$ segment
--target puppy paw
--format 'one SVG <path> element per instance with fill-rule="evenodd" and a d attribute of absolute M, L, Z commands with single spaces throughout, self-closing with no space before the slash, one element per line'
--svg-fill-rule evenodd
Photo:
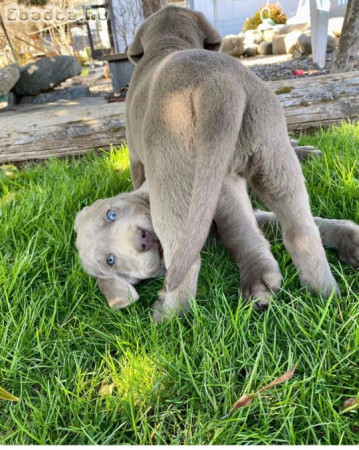
<path fill-rule="evenodd" d="M 301 281 L 309 290 L 313 295 L 319 294 L 325 298 L 329 298 L 334 291 L 334 295 L 340 295 L 341 291 L 330 270 L 328 272 L 325 276 L 319 277 L 319 276 L 314 279 L 312 278 L 309 280 L 300 277 Z"/>
<path fill-rule="evenodd" d="M 241 281 L 240 286 L 243 297 L 247 300 L 254 302 L 254 309 L 259 310 L 263 310 L 267 309 L 270 300 L 274 293 L 278 291 L 281 285 L 282 277 L 279 267 L 271 267 L 269 268 L 264 268 L 253 273 L 241 274 Z"/>
<path fill-rule="evenodd" d="M 152 307 L 153 311 L 152 316 L 155 322 L 161 322 L 175 316 L 180 317 L 183 315 L 184 309 L 180 307 L 179 301 L 175 303 L 171 302 L 170 304 L 161 298 L 163 294 L 160 294 L 160 298 L 153 303 Z"/>
<path fill-rule="evenodd" d="M 322 157 L 322 152 L 318 149 L 312 146 L 296 146 L 298 147 L 294 147 L 294 149 L 296 153 L 298 158 L 301 162 L 305 162 L 306 161 L 310 158 L 317 158 Z"/>
<path fill-rule="evenodd" d="M 152 316 L 153 320 L 158 323 L 163 321 L 169 318 L 167 312 L 164 310 L 163 305 L 163 301 L 159 299 L 157 300 L 156 300 L 152 306 L 152 311 L 153 309 Z"/>
<path fill-rule="evenodd" d="M 338 255 L 339 260 L 344 263 L 351 265 L 357 269 L 359 269 L 359 226 L 352 222 L 346 221 L 338 230 L 338 234 L 340 234 L 337 247 Z"/>

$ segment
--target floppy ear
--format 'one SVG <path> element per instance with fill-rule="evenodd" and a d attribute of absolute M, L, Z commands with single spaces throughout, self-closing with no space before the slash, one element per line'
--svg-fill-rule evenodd
<path fill-rule="evenodd" d="M 100 289 L 103 294 L 106 298 L 109 305 L 111 309 L 120 309 L 125 307 L 138 300 L 139 296 L 136 290 L 133 286 L 123 279 L 116 277 L 111 278 L 98 278 L 97 281 Z"/>
<path fill-rule="evenodd" d="M 141 58 L 144 54 L 144 51 L 142 43 L 143 28 L 141 27 L 140 27 L 136 34 L 132 43 L 129 47 L 127 51 L 127 55 L 129 59 L 133 64 L 137 64 Z"/>
<path fill-rule="evenodd" d="M 74 229 L 77 234 L 78 231 L 80 226 L 81 218 L 83 211 L 84 211 L 90 207 L 86 206 L 80 211 L 76 214 L 75 222 L 74 225 Z"/>
<path fill-rule="evenodd" d="M 198 13 L 198 23 L 203 33 L 204 42 L 204 49 L 215 51 L 218 51 L 220 47 L 222 41 L 222 37 L 220 35 L 213 27 L 205 17 L 202 13 Z"/>

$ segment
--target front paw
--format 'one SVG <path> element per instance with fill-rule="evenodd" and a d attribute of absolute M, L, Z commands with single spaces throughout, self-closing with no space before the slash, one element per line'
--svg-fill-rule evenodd
<path fill-rule="evenodd" d="M 173 293 L 160 293 L 159 297 L 152 306 L 153 311 L 152 316 L 155 322 L 161 322 L 175 316 L 180 317 L 182 316 L 185 309 L 178 298 L 173 295 Z"/>
<path fill-rule="evenodd" d="M 267 267 L 256 267 L 256 269 L 253 273 L 249 271 L 241 274 L 241 279 L 240 286 L 243 297 L 247 300 L 254 302 L 254 309 L 259 310 L 263 310 L 267 309 L 270 300 L 273 296 L 273 293 L 278 291 L 281 285 L 282 277 L 279 267 L 272 263 Z"/>
<path fill-rule="evenodd" d="M 338 253 L 338 257 L 341 262 L 351 265 L 357 269 L 359 269 L 359 226 L 353 222 L 345 221 L 342 226 L 338 227 L 338 234 L 339 236 L 337 248 Z"/>

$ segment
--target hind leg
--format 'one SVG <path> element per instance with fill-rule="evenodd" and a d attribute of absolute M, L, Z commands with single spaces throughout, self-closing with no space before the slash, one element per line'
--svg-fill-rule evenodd
<path fill-rule="evenodd" d="M 245 180 L 236 176 L 228 176 L 224 180 L 214 219 L 218 228 L 219 238 L 232 255 L 240 270 L 240 287 L 243 297 L 248 300 L 254 300 L 256 309 L 265 309 L 272 295 L 273 291 L 277 291 L 280 287 L 282 276 L 277 262 L 270 251 L 270 246 L 258 227 L 247 192 Z"/>
<path fill-rule="evenodd" d="M 337 285 L 330 270 L 318 230 L 310 211 L 309 201 L 303 177 L 298 160 L 289 142 L 276 142 L 269 151 L 273 153 L 273 160 L 267 161 L 263 153 L 254 166 L 254 171 L 248 181 L 259 197 L 276 215 L 281 226 L 283 235 L 283 241 L 297 268 L 300 279 L 312 292 L 316 292 L 328 297 L 333 290 L 338 291 Z"/>
<path fill-rule="evenodd" d="M 332 248 L 338 252 L 338 259 L 343 263 L 351 265 L 359 270 L 359 226 L 354 222 L 347 220 L 342 220 L 330 219 L 318 217 L 314 217 L 314 221 L 318 227 L 322 241 L 324 247 Z M 253 211 L 258 224 L 258 225 L 262 230 L 266 231 L 272 227 L 276 228 L 278 225 L 278 221 L 274 213 L 260 210 Z"/>

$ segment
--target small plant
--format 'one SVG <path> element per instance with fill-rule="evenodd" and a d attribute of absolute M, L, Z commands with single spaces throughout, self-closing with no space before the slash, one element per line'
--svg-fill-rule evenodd
<path fill-rule="evenodd" d="M 243 27 L 243 31 L 246 31 L 256 29 L 262 23 L 261 16 L 261 9 L 266 8 L 263 12 L 263 18 L 270 18 L 277 24 L 285 24 L 287 20 L 287 16 L 282 10 L 280 5 L 277 1 L 277 3 L 268 4 L 268 10 L 265 6 L 260 8 L 251 18 L 247 18 L 245 22 Z"/>

